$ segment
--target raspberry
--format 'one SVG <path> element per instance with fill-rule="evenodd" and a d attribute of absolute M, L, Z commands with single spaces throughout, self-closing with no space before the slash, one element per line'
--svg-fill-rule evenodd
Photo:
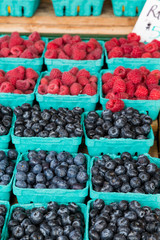
<path fill-rule="evenodd" d="M 76 35 L 72 37 L 72 44 L 76 43 L 81 41 L 81 39 L 79 35 Z"/>
<path fill-rule="evenodd" d="M 24 39 L 20 37 L 12 37 L 11 39 L 10 37 L 9 46 L 10 50 L 12 47 L 19 45 L 22 45 L 24 41 Z"/>
<path fill-rule="evenodd" d="M 91 53 L 87 55 L 86 60 L 95 60 L 95 58 L 92 53 Z"/>
<path fill-rule="evenodd" d="M 16 86 L 16 84 L 17 80 L 21 80 L 22 78 L 21 79 L 21 74 L 18 70 L 18 68 L 15 68 L 15 69 L 8 71 L 5 76 L 10 83 L 14 86 Z"/>
<path fill-rule="evenodd" d="M 118 76 L 113 76 L 112 78 L 107 81 L 107 83 L 110 89 L 113 88 L 114 83 L 115 81 L 120 79 L 120 80 L 122 79 Z"/>
<path fill-rule="evenodd" d="M 111 41 L 107 41 L 105 44 L 105 47 L 108 53 L 109 52 L 113 49 L 113 48 L 117 46 L 116 43 L 110 40 Z"/>
<path fill-rule="evenodd" d="M 26 71 L 25 67 L 21 66 L 20 66 L 16 68 L 18 71 L 18 76 L 20 80 L 21 80 L 25 79 L 25 75 Z"/>
<path fill-rule="evenodd" d="M 144 48 L 146 52 L 148 52 L 152 53 L 158 50 L 158 46 L 155 42 L 151 42 L 151 43 L 146 44 Z"/>
<path fill-rule="evenodd" d="M 58 55 L 58 58 L 63 59 L 69 59 L 69 57 L 61 50 Z"/>
<path fill-rule="evenodd" d="M 159 41 L 156 39 L 155 38 L 152 42 L 156 43 L 158 46 L 159 49 L 160 47 L 160 41 Z"/>
<path fill-rule="evenodd" d="M 62 37 L 58 38 L 57 38 L 53 40 L 53 43 L 60 47 L 61 46 L 63 45 L 63 41 Z"/>
<path fill-rule="evenodd" d="M 149 91 L 151 91 L 153 89 L 159 89 L 160 91 L 160 86 L 156 84 L 151 84 L 147 86 Z"/>
<path fill-rule="evenodd" d="M 16 89 L 12 92 L 15 94 L 22 94 L 24 93 L 20 90 Z"/>
<path fill-rule="evenodd" d="M 96 76 L 91 76 L 89 79 L 90 83 L 97 83 L 98 80 Z"/>
<path fill-rule="evenodd" d="M 66 55 L 67 53 L 67 56 L 71 57 L 72 53 L 72 49 L 70 44 L 66 44 L 63 49 L 65 53 Z"/>
<path fill-rule="evenodd" d="M 121 46 L 123 50 L 124 54 L 131 54 L 132 50 L 133 50 L 133 46 L 132 46 L 128 44 L 125 44 Z"/>
<path fill-rule="evenodd" d="M 34 56 L 34 54 L 38 56 L 39 54 L 38 50 L 34 47 L 36 46 L 30 46 L 29 48 L 28 46 L 28 51 L 29 49 L 32 53 Z"/>
<path fill-rule="evenodd" d="M 18 57 L 22 54 L 25 48 L 26 47 L 22 45 L 19 45 L 12 47 L 10 52 L 14 55 L 16 55 Z"/>
<path fill-rule="evenodd" d="M 59 92 L 59 86 L 57 84 L 51 83 L 53 84 L 49 84 L 48 89 L 48 93 L 51 94 L 58 94 Z"/>
<path fill-rule="evenodd" d="M 29 90 L 30 85 L 29 81 L 25 80 L 17 80 L 16 83 L 16 88 L 23 91 Z"/>
<path fill-rule="evenodd" d="M 34 54 L 28 49 L 24 50 L 24 52 L 20 55 L 20 59 L 21 58 L 33 59 L 34 58 Z"/>
<path fill-rule="evenodd" d="M 139 36 L 135 33 L 131 33 L 129 34 L 128 34 L 127 38 L 129 42 L 133 42 L 134 41 L 139 42 L 140 40 L 140 36 Z"/>
<path fill-rule="evenodd" d="M 128 44 L 127 43 L 127 39 L 124 38 L 120 38 L 119 41 L 120 45 Z"/>
<path fill-rule="evenodd" d="M 0 85 L 4 82 L 6 82 L 6 78 L 4 77 L 0 77 Z"/>
<path fill-rule="evenodd" d="M 160 70 L 154 70 L 150 73 L 154 75 L 160 80 Z"/>
<path fill-rule="evenodd" d="M 96 60 L 100 59 L 102 55 L 102 50 L 100 48 L 96 48 L 92 53 L 95 59 Z"/>
<path fill-rule="evenodd" d="M 9 41 L 4 41 L 6 42 L 2 42 L 1 47 L 1 49 L 5 48 L 9 48 Z"/>
<path fill-rule="evenodd" d="M 72 56 L 74 60 L 84 60 L 86 56 L 86 51 L 85 50 L 81 50 L 76 48 L 73 48 Z"/>
<path fill-rule="evenodd" d="M 34 33 L 33 31 L 33 33 L 29 35 L 29 40 L 33 41 L 34 42 L 41 40 L 40 34 L 39 33 L 35 31 Z"/>
<path fill-rule="evenodd" d="M 58 55 L 57 51 L 55 50 L 47 50 L 45 53 L 45 58 L 52 59 L 57 59 Z"/>
<path fill-rule="evenodd" d="M 96 94 L 96 90 L 95 89 L 91 84 L 87 84 L 84 88 L 82 92 L 82 94 L 86 94 L 92 96 Z"/>
<path fill-rule="evenodd" d="M 47 50 L 55 50 L 59 48 L 59 46 L 52 41 L 48 43 L 47 46 Z"/>
<path fill-rule="evenodd" d="M 75 81 L 76 83 L 76 77 L 69 72 L 64 72 L 62 75 L 62 82 L 64 85 L 71 86 Z"/>
<path fill-rule="evenodd" d="M 1 48 L 0 54 L 4 57 L 8 57 L 10 53 L 10 52 L 9 48 L 3 48 L 2 50 Z"/>
<path fill-rule="evenodd" d="M 105 97 L 107 99 L 112 99 L 116 98 L 116 95 L 111 91 L 110 93 L 109 91 Z"/>
<path fill-rule="evenodd" d="M 85 77 L 89 79 L 91 76 L 89 72 L 90 71 L 84 70 L 86 69 L 81 69 L 77 74 L 78 79 L 81 75 L 82 76 Z"/>
<path fill-rule="evenodd" d="M 37 72 L 31 68 L 27 68 L 26 71 L 26 78 L 28 79 L 32 79 L 36 81 L 38 78 L 39 77 Z"/>
<path fill-rule="evenodd" d="M 34 45 L 37 50 L 39 54 L 42 54 L 44 50 L 45 45 L 44 41 L 40 40 L 36 42 L 35 43 Z"/>
<path fill-rule="evenodd" d="M 93 51 L 96 47 L 96 44 L 90 40 L 91 41 L 87 42 L 87 52 L 89 53 Z"/>
<path fill-rule="evenodd" d="M 79 70 L 77 67 L 73 67 L 69 72 L 75 76 L 76 76 Z"/>
<path fill-rule="evenodd" d="M 114 83 L 113 87 L 113 91 L 114 93 L 125 92 L 126 88 L 126 83 L 121 79 L 117 79 Z"/>
<path fill-rule="evenodd" d="M 72 36 L 68 34 L 65 34 L 65 36 L 64 34 L 62 38 L 64 43 L 70 43 L 72 39 Z"/>
<path fill-rule="evenodd" d="M 128 94 L 123 92 L 119 92 L 118 94 L 117 92 L 117 97 L 121 99 L 128 99 L 129 98 Z"/>
<path fill-rule="evenodd" d="M 140 67 L 139 70 L 141 71 L 142 75 L 148 75 L 150 72 L 147 68 L 143 66 L 144 67 Z"/>
<path fill-rule="evenodd" d="M 147 99 L 148 95 L 148 89 L 145 87 L 141 85 L 138 85 L 137 89 L 136 90 L 135 95 L 138 99 L 142 99 L 143 100 Z"/>
<path fill-rule="evenodd" d="M 30 85 L 29 89 L 32 90 L 34 89 L 36 83 L 35 82 L 33 79 L 26 79 L 26 81 L 28 81 Z"/>
<path fill-rule="evenodd" d="M 152 58 L 152 57 L 151 53 L 147 52 L 146 52 L 142 54 L 141 58 Z"/>
<path fill-rule="evenodd" d="M 61 80 L 57 78 L 56 80 L 56 78 L 52 80 L 49 82 L 49 86 L 51 84 L 55 84 L 59 86 L 59 88 L 62 84 Z"/>
<path fill-rule="evenodd" d="M 20 34 L 19 33 L 15 31 L 16 32 L 12 32 L 11 34 L 11 38 L 14 37 L 20 37 Z"/>
<path fill-rule="evenodd" d="M 131 81 L 127 81 L 129 82 L 126 82 L 126 92 L 128 95 L 131 100 L 134 96 L 135 91 L 135 87 L 133 83 Z"/>
<path fill-rule="evenodd" d="M 152 53 L 152 57 L 155 58 L 160 58 L 160 52 L 158 51 L 156 51 Z"/>
<path fill-rule="evenodd" d="M 104 74 L 103 74 L 102 78 L 102 82 L 105 83 L 110 79 L 112 79 L 113 75 L 110 73 L 106 73 Z"/>
<path fill-rule="evenodd" d="M 8 82 L 3 82 L 0 87 L 0 92 L 7 93 L 12 93 L 14 90 L 14 88 L 12 84 Z"/>
<path fill-rule="evenodd" d="M 113 38 L 109 41 L 114 42 L 116 43 L 116 46 L 120 46 L 119 40 L 117 38 Z"/>
<path fill-rule="evenodd" d="M 61 79 L 62 75 L 62 72 L 58 69 L 55 68 L 51 70 L 50 75 L 51 79 L 55 79 L 56 78 Z"/>
<path fill-rule="evenodd" d="M 87 84 L 89 84 L 89 82 L 88 78 L 81 76 L 78 78 L 78 83 L 83 87 Z"/>
<path fill-rule="evenodd" d="M 151 91 L 148 99 L 151 100 L 159 100 L 160 98 L 160 90 L 158 89 L 152 89 Z"/>
<path fill-rule="evenodd" d="M 125 78 L 126 76 L 126 69 L 122 66 L 118 67 L 117 67 L 114 72 L 114 75 L 118 76 L 122 78 Z"/>
<path fill-rule="evenodd" d="M 33 41 L 27 39 L 26 41 L 25 39 L 23 43 L 27 48 L 33 45 L 35 43 Z"/>
<path fill-rule="evenodd" d="M 114 48 L 109 52 L 108 56 L 109 60 L 111 58 L 116 58 L 123 57 L 123 49 L 120 47 L 116 47 Z"/>
<path fill-rule="evenodd" d="M 70 94 L 69 87 L 65 85 L 64 85 L 60 86 L 59 96 L 60 95 L 69 95 Z"/>
<path fill-rule="evenodd" d="M 75 45 L 73 46 L 75 46 L 79 49 L 81 50 L 85 50 L 85 52 L 87 48 L 87 44 L 84 42 L 79 42 Z"/>
<path fill-rule="evenodd" d="M 48 87 L 48 86 L 44 84 L 45 85 L 39 85 L 38 89 L 38 93 L 42 95 L 44 95 L 48 93 L 48 89 L 47 91 Z"/>
<path fill-rule="evenodd" d="M 25 93 L 23 94 L 30 94 L 34 92 L 31 90 L 27 90 L 23 92 Z"/>
<path fill-rule="evenodd" d="M 110 89 L 107 83 L 104 83 L 102 87 L 103 94 L 105 94 L 106 95 Z"/>
<path fill-rule="evenodd" d="M 91 82 L 91 84 L 94 88 L 96 91 L 97 93 L 97 84 L 95 82 Z"/>
<path fill-rule="evenodd" d="M 151 84 L 157 84 L 158 86 L 159 81 L 158 77 L 155 75 L 151 73 L 147 76 L 146 82 L 147 86 Z"/>
<path fill-rule="evenodd" d="M 2 70 L 0 70 L 0 77 L 4 77 L 5 76 L 5 72 Z"/>
<path fill-rule="evenodd" d="M 78 83 L 73 83 L 70 88 L 70 94 L 73 95 L 79 95 L 82 91 L 82 86 Z"/>
<path fill-rule="evenodd" d="M 131 53 L 131 57 L 134 58 L 141 58 L 142 54 L 143 54 L 143 50 L 138 46 L 135 46 L 132 51 Z"/>
<path fill-rule="evenodd" d="M 107 102 L 106 107 L 106 109 L 108 109 L 112 111 L 113 112 L 118 112 L 124 109 L 124 102 L 120 99 L 111 99 Z"/>
<path fill-rule="evenodd" d="M 141 83 L 142 79 L 142 75 L 140 70 L 136 69 L 132 70 L 127 74 L 127 76 L 128 80 L 134 83 L 134 84 L 138 84 Z"/>

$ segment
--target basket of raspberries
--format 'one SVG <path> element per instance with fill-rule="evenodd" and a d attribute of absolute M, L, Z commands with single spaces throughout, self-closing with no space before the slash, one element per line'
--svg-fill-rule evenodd
<path fill-rule="evenodd" d="M 95 110 L 98 100 L 99 96 L 99 86 L 98 79 L 99 75 L 97 74 L 92 75 L 90 72 L 84 69 L 79 70 L 79 69 L 75 67 L 70 70 L 62 73 L 59 69 L 52 69 L 51 73 L 46 72 L 42 73 L 40 77 L 40 81 L 39 83 L 38 90 L 36 93 L 36 98 L 39 103 L 42 110 L 46 108 L 52 107 L 56 109 L 60 107 L 66 107 L 72 109 L 75 107 L 79 107 L 83 108 L 87 111 Z"/>
<path fill-rule="evenodd" d="M 78 35 L 73 36 L 66 34 L 59 38 L 57 38 L 51 41 L 47 44 L 47 49 L 45 53 L 45 64 L 47 65 L 48 71 L 52 70 L 54 65 L 55 66 L 62 71 L 66 71 L 70 70 L 73 66 L 77 67 L 80 69 L 84 68 L 89 71 L 96 72 L 100 70 L 103 65 L 104 54 L 103 53 L 103 42 L 100 41 L 100 42 L 93 38 L 92 38 L 88 41 L 82 41 L 81 37 Z"/>
<path fill-rule="evenodd" d="M 146 111 L 151 117 L 154 121 L 156 119 L 159 113 L 160 107 L 160 88 L 159 84 L 160 76 L 160 70 L 156 70 L 150 71 L 144 67 L 140 67 L 139 69 L 135 69 L 125 68 L 121 66 L 112 71 L 108 71 L 102 70 L 101 73 L 100 94 L 100 102 L 105 110 L 106 104 L 109 99 L 117 99 L 115 98 L 123 99 L 126 107 L 131 107 L 135 108 L 140 111 Z"/>
<path fill-rule="evenodd" d="M 45 48 L 45 44 L 47 43 L 47 39 L 42 37 L 42 39 L 38 32 L 33 32 L 33 33 L 28 36 L 30 37 L 23 36 L 21 37 L 18 32 L 14 32 L 10 35 L 11 36 L 7 35 L 0 36 L 0 69 L 3 69 L 4 71 L 8 71 L 13 69 L 19 66 L 25 66 L 23 67 L 28 68 L 32 67 L 35 71 L 41 71 L 43 63 L 44 52 Z"/>
<path fill-rule="evenodd" d="M 114 69 L 118 67 L 118 66 L 122 66 L 126 68 L 133 68 L 131 69 L 138 68 L 144 66 L 148 69 L 152 71 L 153 70 L 160 69 L 160 41 L 156 40 L 156 39 L 149 43 L 145 43 L 141 42 L 141 37 L 139 36 L 135 33 L 131 33 L 127 36 L 127 40 L 126 38 L 119 38 L 121 39 L 113 38 L 111 39 L 105 43 L 105 48 L 106 62 L 108 66 L 109 69 Z"/>

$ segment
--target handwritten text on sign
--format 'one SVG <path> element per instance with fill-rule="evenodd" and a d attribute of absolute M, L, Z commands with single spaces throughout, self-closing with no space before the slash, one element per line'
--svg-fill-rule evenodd
<path fill-rule="evenodd" d="M 141 41 L 151 42 L 153 39 L 157 39 L 160 40 L 160 0 L 147 0 L 147 1 L 142 11 L 134 28 L 133 31 L 134 32 L 141 36 Z"/>

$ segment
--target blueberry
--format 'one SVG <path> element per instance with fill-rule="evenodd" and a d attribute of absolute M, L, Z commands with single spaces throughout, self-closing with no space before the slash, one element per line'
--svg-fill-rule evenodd
<path fill-rule="evenodd" d="M 39 164 L 38 164 L 34 166 L 32 170 L 34 174 L 38 174 L 41 173 L 42 169 L 42 166 Z"/>
<path fill-rule="evenodd" d="M 62 165 L 58 166 L 55 168 L 55 173 L 57 176 L 62 178 L 66 176 L 67 174 L 67 168 L 64 166 L 60 166 Z"/>
<path fill-rule="evenodd" d="M 16 181 L 16 187 L 21 188 L 27 188 L 27 185 L 25 181 Z"/>
<path fill-rule="evenodd" d="M 42 223 L 42 222 L 44 218 L 42 213 L 37 209 L 37 210 L 32 211 L 30 218 L 30 219 L 32 223 L 37 225 L 38 224 Z"/>
<path fill-rule="evenodd" d="M 44 174 L 47 180 L 51 180 L 53 177 L 54 176 L 52 171 L 49 169 L 48 169 L 44 171 Z"/>
<path fill-rule="evenodd" d="M 27 176 L 25 172 L 19 171 L 16 173 L 16 180 L 19 181 L 26 181 L 27 180 Z"/>
<path fill-rule="evenodd" d="M 16 160 L 18 155 L 18 152 L 16 150 L 12 149 L 13 150 L 9 150 L 7 154 L 10 160 Z"/>
<path fill-rule="evenodd" d="M 120 133 L 119 129 L 115 126 L 116 127 L 111 127 L 108 131 L 109 136 L 112 138 L 118 138 Z"/>
<path fill-rule="evenodd" d="M 4 151 L 0 151 L 0 161 L 4 159 L 5 159 L 6 155 Z"/>
<path fill-rule="evenodd" d="M 12 232 L 13 236 L 17 239 L 18 238 L 19 239 L 23 237 L 24 233 L 24 229 L 20 226 L 16 226 L 12 228 Z"/>
<path fill-rule="evenodd" d="M 115 122 L 115 126 L 121 129 L 122 128 L 126 125 L 127 121 L 128 120 L 124 117 L 122 117 L 118 118 Z"/>
<path fill-rule="evenodd" d="M 68 157 L 68 152 L 62 151 L 64 152 L 60 152 L 57 156 L 57 160 L 61 162 L 66 161 Z"/>
<path fill-rule="evenodd" d="M 86 172 L 82 171 L 80 171 L 79 173 L 78 171 L 77 178 L 78 182 L 81 183 L 86 183 L 88 179 L 88 174 Z"/>
<path fill-rule="evenodd" d="M 76 155 L 74 159 L 74 163 L 77 165 L 83 165 L 85 162 L 86 158 L 84 154 L 80 153 Z"/>

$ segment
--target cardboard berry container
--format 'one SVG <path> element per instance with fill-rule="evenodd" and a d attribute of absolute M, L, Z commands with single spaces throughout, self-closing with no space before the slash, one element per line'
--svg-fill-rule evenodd
<path fill-rule="evenodd" d="M 71 95 L 66 95 L 50 94 L 42 95 L 38 93 L 38 87 L 42 78 L 46 75 L 49 75 L 49 72 L 42 72 L 40 76 L 38 81 L 36 93 L 36 99 L 39 103 L 41 110 L 47 109 L 51 107 L 55 108 L 53 109 L 58 109 L 59 107 L 63 107 L 68 108 L 71 110 L 75 107 L 85 108 L 83 109 L 86 111 L 90 111 L 95 110 L 97 104 L 99 100 L 99 91 L 100 75 L 96 73 L 94 74 L 92 74 L 98 78 L 97 87 L 97 94 L 93 96 L 90 96 L 86 94 L 81 94 L 73 96 Z"/>
<path fill-rule="evenodd" d="M 102 41 L 97 41 L 101 44 L 102 48 L 102 54 L 101 59 L 95 60 L 81 60 L 63 59 L 51 59 L 45 58 L 45 63 L 47 67 L 48 71 L 51 71 L 54 67 L 57 68 L 63 72 L 65 71 L 69 71 L 73 66 L 79 68 L 79 70 L 81 69 L 85 69 L 91 72 L 91 73 L 98 72 L 100 71 L 104 63 L 104 42 Z M 85 42 L 87 42 L 86 40 Z"/>
<path fill-rule="evenodd" d="M 128 16 L 132 17 L 139 16 L 143 8 L 146 1 L 147 0 L 128 0 L 130 1 L 126 0 L 112 0 L 112 3 L 114 15 L 119 16 L 119 17 L 122 16 Z"/>
<path fill-rule="evenodd" d="M 124 104 L 125 102 L 125 107 L 132 107 L 136 109 L 141 112 L 143 112 L 143 111 L 147 112 L 150 117 L 154 120 L 156 120 L 158 116 L 160 109 L 160 100 L 135 100 L 123 99 Z M 112 75 L 114 71 L 110 70 L 103 70 L 101 71 L 100 88 L 100 102 L 104 111 L 106 108 L 106 103 L 110 100 L 105 98 L 102 89 L 102 78 L 103 74 L 108 73 L 112 73 Z"/>
<path fill-rule="evenodd" d="M 101 14 L 103 6 L 104 0 L 87 0 L 89 1 L 81 0 L 52 0 L 52 2 L 56 16 L 60 16 L 58 17 L 65 16 L 89 16 L 93 15 L 94 16 L 98 16 Z"/>
<path fill-rule="evenodd" d="M 68 138 L 70 137 L 59 138 L 45 137 L 47 138 L 37 137 L 18 137 L 14 135 L 14 131 L 16 118 L 14 115 L 14 121 L 13 126 L 11 132 L 12 143 L 14 144 L 17 151 L 23 153 L 29 150 L 33 150 L 42 149 L 48 151 L 50 151 L 55 150 L 56 152 L 67 151 L 71 153 L 77 153 L 78 151 L 79 145 L 80 145 L 82 141 L 82 137 L 76 137 Z M 83 113 L 81 116 L 81 126 L 83 122 Z"/>
<path fill-rule="evenodd" d="M 13 118 L 15 117 L 12 116 L 12 124 L 10 129 L 7 135 L 4 135 L 0 136 L 0 145 L 1 149 L 8 149 L 10 140 L 11 140 L 11 136 L 13 124 L 14 119 Z"/>
<path fill-rule="evenodd" d="M 21 105 L 25 103 L 27 103 L 31 105 L 32 105 L 35 98 L 35 95 L 38 83 L 38 78 L 37 81 L 33 91 L 31 94 L 23 94 L 7 93 L 0 93 L 0 104 L 5 105 L 3 106 L 8 106 L 14 109 L 16 107 Z M 40 77 L 40 73 L 38 72 L 37 73 Z"/>
<path fill-rule="evenodd" d="M 135 68 L 145 67 L 151 71 L 158 69 L 160 69 L 160 59 L 156 58 L 127 58 L 123 57 L 119 58 L 108 58 L 108 54 L 106 48 L 105 49 L 106 64 L 108 65 L 108 69 L 111 70 L 115 70 L 117 67 L 122 66 L 126 68 L 137 69 Z"/>
<path fill-rule="evenodd" d="M 37 9 L 40 3 L 40 0 L 26 0 L 28 1 L 20 0 L 1 0 L 0 3 L 0 16 L 8 16 L 21 17 L 23 16 L 28 17 L 32 17 Z"/>
<path fill-rule="evenodd" d="M 133 193 L 129 193 L 111 192 L 98 192 L 93 189 L 92 178 L 92 174 L 91 170 L 93 166 L 95 161 L 97 161 L 97 157 L 93 157 L 91 160 L 90 169 L 90 197 L 93 199 L 99 199 L 108 200 L 113 199 L 111 200 L 116 201 L 117 199 L 121 200 L 125 200 L 130 201 L 128 200 L 133 199 L 139 201 L 144 199 L 147 198 L 147 200 L 151 202 L 154 201 L 158 201 L 160 198 L 160 188 L 158 194 L 147 194 Z M 158 158 L 151 157 L 149 154 L 145 154 L 143 155 L 147 156 L 151 163 L 152 163 L 156 164 L 159 169 L 160 167 L 160 159 Z M 121 157 L 119 156 L 114 154 L 110 154 L 112 155 L 108 155 L 113 159 Z M 133 159 L 138 159 L 138 157 L 134 156 Z M 99 159 L 103 158 L 100 155 Z"/>
<path fill-rule="evenodd" d="M 45 47 L 41 57 L 39 58 L 30 59 L 22 58 L 0 58 L 0 69 L 4 70 L 6 72 L 15 68 L 19 66 L 22 66 L 26 68 L 31 68 L 36 71 L 39 72 L 42 70 L 44 56 L 46 48 L 47 42 L 48 44 L 48 39 L 44 37 L 41 37 L 41 41 L 42 39 L 45 43 Z M 26 36 L 20 36 L 24 39 L 26 40 L 29 38 Z M 4 36 L 6 35 L 0 35 L 0 38 Z"/>
<path fill-rule="evenodd" d="M 13 192 L 16 196 L 18 201 L 18 203 L 28 204 L 32 202 L 35 203 L 47 203 L 51 201 L 64 202 L 72 202 L 81 203 L 85 201 L 85 199 L 88 195 L 89 183 L 89 178 L 88 180 L 85 188 L 81 190 L 63 189 L 57 189 L 59 188 L 53 189 L 45 189 L 25 188 L 20 188 L 16 187 L 16 175 L 17 171 L 15 171 L 13 185 Z M 88 155 L 84 154 L 86 158 L 86 162 L 88 177 L 90 173 L 90 158 Z M 18 161 L 16 165 L 22 160 L 29 161 L 27 157 L 27 153 L 23 153 L 25 154 L 22 154 Z M 73 158 L 74 157 L 78 154 L 72 154 Z"/>
<path fill-rule="evenodd" d="M 1 200 L 6 201 L 10 201 L 10 196 L 12 189 L 13 181 L 15 173 L 15 169 L 16 170 L 14 167 L 14 169 L 11 180 L 8 185 L 0 185 L 0 202 Z M 19 162 L 20 155 L 18 152 L 17 160 L 13 160 L 13 162 L 15 163 L 15 167 L 17 162 L 18 160 Z M 1 149 L 0 151 L 4 151 L 6 153 L 10 150 L 6 149 L 8 150 Z"/>
<path fill-rule="evenodd" d="M 160 209 L 160 202 L 158 201 L 149 201 L 147 197 L 143 198 L 144 199 L 137 201 L 141 204 L 142 208 L 143 206 L 147 206 L 151 208 L 152 210 L 156 208 Z M 89 215 L 90 211 L 93 206 L 93 204 L 94 200 L 90 200 L 89 202 L 88 200 L 87 207 L 87 215 L 86 230 L 86 239 L 89 239 Z M 111 197 L 110 199 L 107 199 L 104 201 L 106 205 L 108 205 L 114 202 L 118 202 L 117 203 L 121 201 L 119 198 L 114 199 L 114 198 Z M 126 201 L 130 202 L 132 201 L 134 200 L 136 200 L 131 198 L 130 199 Z"/>
<path fill-rule="evenodd" d="M 6 238 L 6 233 L 8 221 L 10 212 L 10 206 L 9 202 L 5 201 L 0 201 L 0 205 L 6 205 L 4 206 L 8 209 L 7 210 L 5 218 L 4 225 L 2 229 L 2 235 L 1 233 L 0 238 L 1 240 L 5 240 L 6 239 L 5 236 Z"/>
<path fill-rule="evenodd" d="M 133 155 L 139 154 L 148 153 L 151 146 L 153 146 L 154 142 L 154 136 L 152 128 L 151 129 L 150 133 L 148 134 L 148 138 L 143 140 L 136 139 L 118 138 L 114 138 L 110 139 L 104 138 L 103 137 L 98 140 L 99 139 L 92 139 L 88 138 L 86 131 L 84 121 L 83 123 L 83 127 L 85 138 L 85 143 L 88 149 L 88 151 L 90 156 L 99 156 L 102 154 L 117 154 L 125 152 L 128 152 Z M 84 114 L 84 119 L 85 119 L 88 113 L 86 111 Z M 102 112 L 103 111 L 96 111 L 99 115 L 100 116 Z"/>
<path fill-rule="evenodd" d="M 27 210 L 40 207 L 44 207 L 47 208 L 47 203 L 33 203 L 31 204 L 15 204 L 11 206 L 10 212 L 8 218 L 7 224 L 8 226 L 8 224 L 11 219 L 13 210 L 18 207 L 21 207 Z M 84 236 L 83 240 L 87 240 L 86 238 L 87 232 L 86 232 L 87 216 L 87 206 L 85 204 L 81 203 L 77 203 L 77 204 L 80 208 L 82 213 L 84 216 L 85 229 Z M 6 226 L 6 230 L 5 239 L 8 239 L 9 237 L 8 227 Z M 64 204 L 68 205 L 69 204 L 65 202 L 65 198 L 63 202 L 63 203 Z M 57 202 L 58 204 L 62 204 L 62 203 Z"/>

